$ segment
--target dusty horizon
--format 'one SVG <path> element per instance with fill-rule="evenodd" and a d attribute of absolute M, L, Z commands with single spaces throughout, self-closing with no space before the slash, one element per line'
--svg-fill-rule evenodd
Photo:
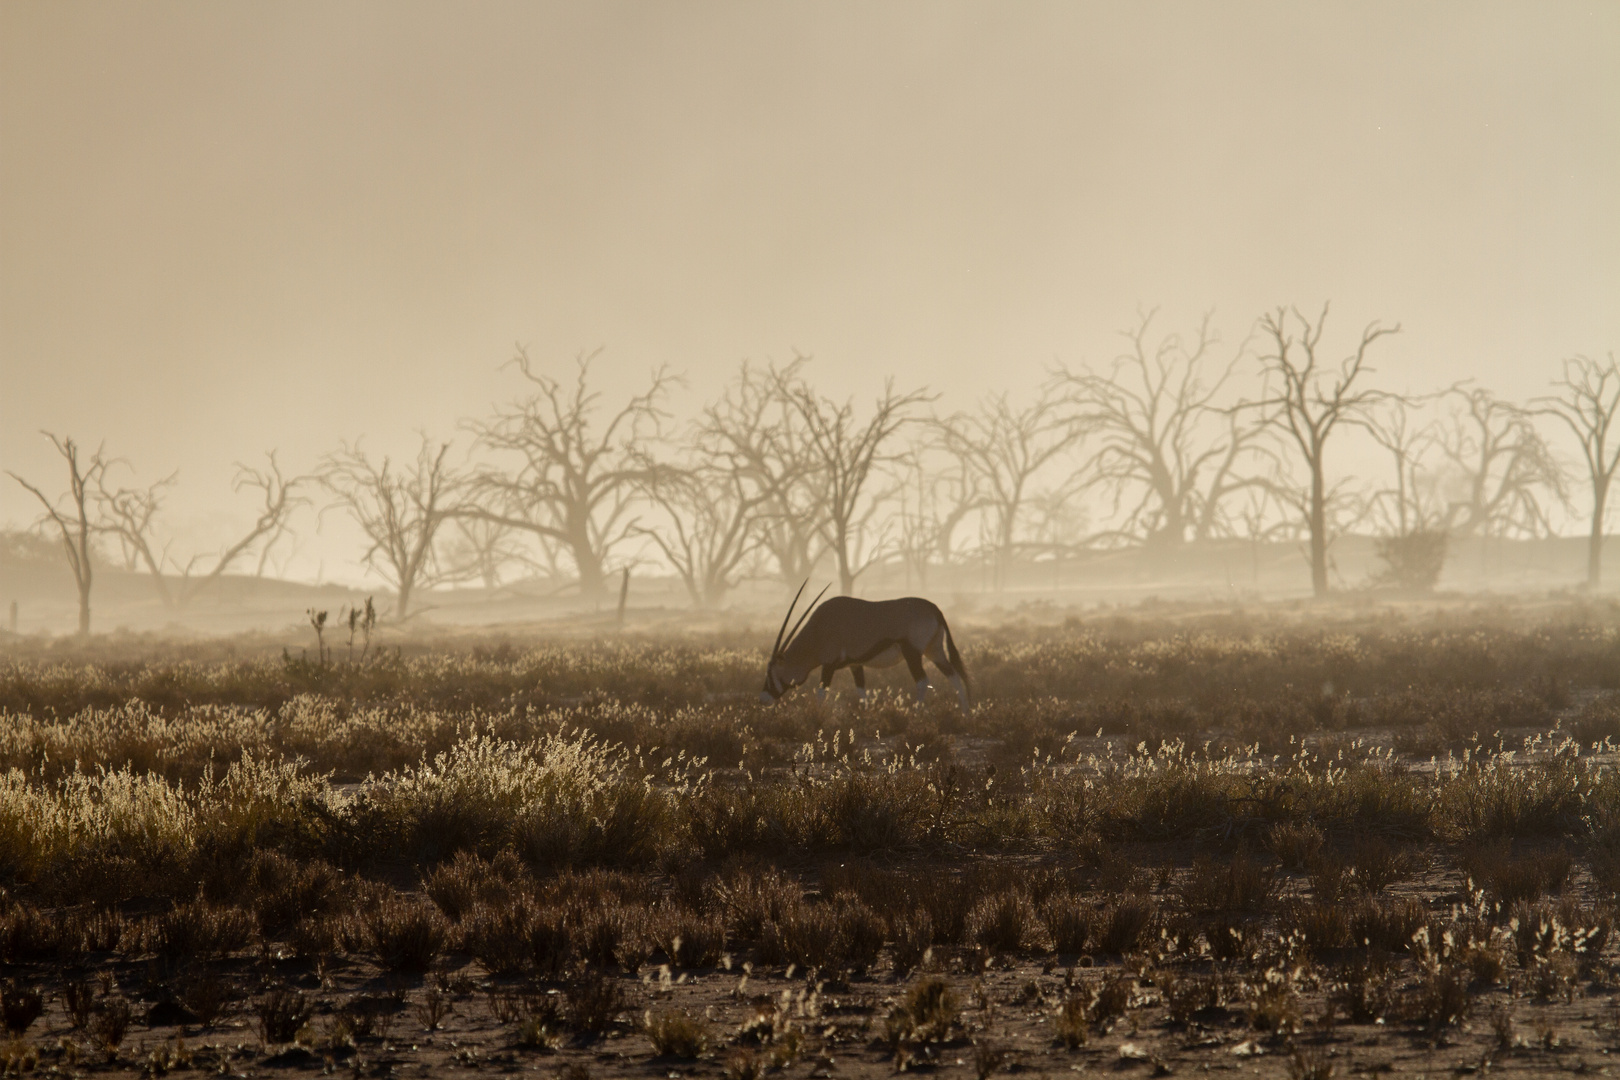
<path fill-rule="evenodd" d="M 467 445 L 461 425 L 522 390 L 506 364 L 517 342 L 557 374 L 598 346 L 608 391 L 628 392 L 660 363 L 687 376 L 670 407 L 683 418 L 715 394 L 740 363 L 810 354 L 819 390 L 868 402 L 891 376 L 902 389 L 927 386 L 947 413 L 998 390 L 1027 395 L 1054 365 L 1105 364 L 1142 308 L 1185 331 L 1209 311 L 1229 351 L 1277 304 L 1334 305 L 1327 341 L 1336 356 L 1372 321 L 1403 326 L 1372 358 L 1380 386 L 1427 392 L 1468 377 L 1514 401 L 1543 392 L 1565 357 L 1620 349 L 1620 11 L 1594 5 L 1019 5 L 479 5 L 18 5 L 0 9 L 0 453 L 5 468 L 52 486 L 60 465 L 40 428 L 105 446 L 148 482 L 179 469 L 168 526 L 193 551 L 220 545 L 247 515 L 230 493 L 231 466 L 273 449 L 297 472 L 348 439 L 397 455 L 423 431 Z M 314 521 L 288 576 L 360 581 L 352 536 Z M 0 522 L 18 528 L 36 517 L 29 495 L 8 479 L 0 488 Z"/>

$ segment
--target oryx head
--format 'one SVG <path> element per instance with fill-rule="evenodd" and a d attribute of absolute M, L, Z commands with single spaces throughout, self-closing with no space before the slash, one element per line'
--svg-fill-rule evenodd
<path fill-rule="evenodd" d="M 808 676 L 810 670 L 808 666 L 801 670 L 792 670 L 785 662 L 785 654 L 803 625 L 829 586 L 825 587 L 799 617 L 790 633 L 787 628 L 797 602 L 808 582 L 807 578 L 794 597 L 778 633 L 767 669 L 765 684 L 760 696 L 760 701 L 765 704 L 772 704 L 788 690 L 802 683 Z"/>

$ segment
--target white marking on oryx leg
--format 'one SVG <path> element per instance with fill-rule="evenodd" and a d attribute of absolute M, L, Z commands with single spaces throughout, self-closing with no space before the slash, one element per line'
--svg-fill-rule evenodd
<path fill-rule="evenodd" d="M 927 691 L 930 687 L 929 679 L 925 678 L 916 682 L 916 698 L 919 703 L 923 702 Z"/>
<path fill-rule="evenodd" d="M 966 687 L 959 674 L 953 671 L 949 677 L 958 694 L 962 709 L 965 713 L 969 711 L 969 702 Z"/>
<path fill-rule="evenodd" d="M 824 702 L 827 694 L 827 686 L 823 683 L 816 688 L 816 695 L 819 702 Z"/>

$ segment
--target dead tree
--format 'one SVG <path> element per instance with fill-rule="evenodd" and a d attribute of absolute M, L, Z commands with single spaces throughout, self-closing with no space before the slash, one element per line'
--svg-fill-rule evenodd
<path fill-rule="evenodd" d="M 577 357 L 575 379 L 568 385 L 537 370 L 521 347 L 512 363 L 536 391 L 496 412 L 491 420 L 470 425 L 482 446 L 515 459 L 511 470 L 487 469 L 478 474 L 466 512 L 558 544 L 570 553 L 583 597 L 598 602 L 606 596 L 606 568 L 615 548 L 637 532 L 632 511 L 648 477 L 642 443 L 658 435 L 666 415 L 660 405 L 677 379 L 662 368 L 653 371 L 647 390 L 630 398 L 599 427 L 602 395 L 590 387 L 591 366 L 599 351 Z"/>
<path fill-rule="evenodd" d="M 448 544 L 441 544 L 441 581 L 445 583 L 477 582 L 488 591 L 500 586 L 503 569 L 514 563 L 530 563 L 526 553 L 514 539 L 515 530 L 509 526 L 480 516 L 457 515 L 450 524 L 454 534 Z"/>
<path fill-rule="evenodd" d="M 1593 501 L 1588 545 L 1587 588 L 1595 591 L 1601 580 L 1601 559 L 1608 493 L 1616 468 L 1620 466 L 1620 433 L 1614 430 L 1616 415 L 1620 408 L 1620 373 L 1614 354 L 1610 353 L 1605 362 L 1579 356 L 1564 361 L 1561 378 L 1554 382 L 1560 394 L 1537 399 L 1536 413 L 1558 419 L 1573 433 L 1579 445 L 1591 487 Z"/>
<path fill-rule="evenodd" d="M 1366 366 L 1367 351 L 1380 338 L 1400 331 L 1400 326 L 1384 327 L 1375 322 L 1364 328 L 1357 348 L 1336 365 L 1322 361 L 1318 354 L 1328 312 L 1326 303 L 1314 324 L 1295 308 L 1280 308 L 1261 317 L 1259 327 L 1273 349 L 1259 358 L 1270 385 L 1260 404 L 1273 425 L 1292 442 L 1308 475 L 1304 487 L 1287 493 L 1302 513 L 1307 528 L 1313 593 L 1320 598 L 1329 592 L 1327 551 L 1330 537 L 1329 504 L 1332 492 L 1327 478 L 1326 455 L 1331 435 L 1342 425 L 1362 424 L 1369 405 L 1388 396 L 1377 389 L 1357 388 L 1357 381 L 1372 370 Z"/>
<path fill-rule="evenodd" d="M 929 567 L 935 562 L 948 567 L 958 555 L 954 536 L 963 523 L 988 506 L 979 472 L 962 456 L 952 453 L 941 441 L 936 430 L 917 440 L 897 459 L 899 477 L 892 494 L 898 531 L 897 545 L 907 573 L 908 588 L 913 578 L 919 587 L 927 585 Z"/>
<path fill-rule="evenodd" d="M 1020 408 L 1010 405 L 1006 394 L 993 395 L 983 400 L 975 413 L 961 413 L 932 423 L 944 448 L 971 471 L 982 494 L 981 503 L 991 513 L 995 588 L 1003 588 L 1017 538 L 1021 512 L 1026 509 L 1034 479 L 1078 440 L 1084 428 L 1068 410 L 1066 400 L 1049 386 L 1030 403 Z"/>
<path fill-rule="evenodd" d="M 882 547 L 872 528 L 879 502 L 869 486 L 879 468 L 894 457 L 884 451 L 891 437 L 910 419 L 910 409 L 928 399 L 921 390 L 898 395 L 889 381 L 866 422 L 857 422 L 852 399 L 840 404 L 818 394 L 804 384 L 779 380 L 779 389 L 803 423 L 807 446 L 825 494 L 825 511 L 821 523 L 821 537 L 835 558 L 842 595 L 852 595 L 856 578 L 876 561 Z"/>
<path fill-rule="evenodd" d="M 809 358 L 798 356 L 779 369 L 773 364 L 760 368 L 745 361 L 720 398 L 705 407 L 693 434 L 708 461 L 736 476 L 750 494 L 763 498 L 755 508 L 760 544 L 784 582 L 795 584 L 810 574 L 821 553 L 819 544 L 826 503 L 822 472 L 806 427 L 783 387 L 802 386 L 801 372 Z"/>
<path fill-rule="evenodd" d="M 1457 535 L 1516 536 L 1532 537 L 1552 535 L 1549 500 L 1567 506 L 1568 495 L 1563 472 L 1527 410 L 1494 397 L 1486 388 L 1457 388 L 1449 393 L 1457 407 L 1438 432 L 1439 447 L 1450 468 L 1457 497 L 1448 500 L 1447 527 Z"/>
<path fill-rule="evenodd" d="M 79 447 L 72 437 L 60 438 L 51 433 L 44 432 L 67 464 L 69 485 L 66 495 L 67 507 L 61 508 L 62 499 L 51 500 L 40 489 L 8 469 L 8 474 L 39 500 L 49 521 L 56 527 L 78 591 L 78 634 L 89 635 L 91 622 L 90 596 L 93 579 L 93 547 L 91 538 L 96 529 L 92 513 L 95 494 L 110 463 L 99 448 L 81 464 Z"/>
<path fill-rule="evenodd" d="M 169 557 L 169 543 L 155 551 L 155 517 L 162 505 L 163 491 L 174 483 L 177 474 L 172 474 L 145 488 L 121 488 L 110 491 L 103 481 L 98 492 L 103 530 L 117 538 L 133 570 L 135 563 L 145 565 L 165 607 L 184 607 L 226 573 L 262 541 L 258 565 L 260 574 L 270 549 L 287 533 L 292 513 L 310 502 L 300 491 L 308 483 L 308 477 L 286 477 L 281 470 L 274 451 L 270 451 L 265 469 L 238 464 L 232 491 L 239 493 L 249 489 L 260 493 L 260 507 L 252 527 L 219 554 L 206 571 L 198 572 L 203 555 L 194 556 L 181 566 Z M 163 567 L 172 566 L 179 581 L 173 589 Z"/>
<path fill-rule="evenodd" d="M 1207 539 L 1223 528 L 1222 507 L 1231 494 L 1262 482 L 1248 467 L 1259 463 L 1262 423 L 1252 410 L 1223 407 L 1221 402 L 1242 352 L 1221 366 L 1211 354 L 1219 342 L 1206 315 L 1192 339 L 1170 331 L 1151 341 L 1156 311 L 1148 311 L 1125 336 L 1128 346 L 1104 373 L 1085 368 L 1058 372 L 1071 409 L 1070 419 L 1094 448 L 1083 468 L 1082 485 L 1100 487 L 1111 494 L 1120 538 L 1142 538 L 1152 547 L 1175 547 L 1192 538 Z"/>
<path fill-rule="evenodd" d="M 1443 507 L 1436 505 L 1435 479 L 1425 460 L 1439 443 L 1434 425 L 1422 422 L 1412 414 L 1419 399 L 1390 395 L 1368 408 L 1360 424 L 1374 442 L 1389 455 L 1393 466 L 1394 485 L 1374 492 L 1368 500 L 1368 513 L 1382 531 L 1400 537 L 1444 528 L 1446 514 Z"/>
<path fill-rule="evenodd" d="M 746 474 L 728 466 L 724 460 L 704 459 L 700 451 L 680 467 L 666 466 L 648 470 L 647 497 L 666 512 L 667 520 L 660 528 L 637 528 L 652 541 L 679 576 L 695 606 L 709 610 L 719 609 L 747 562 L 763 542 L 760 513 L 771 494 L 755 486 Z"/>
<path fill-rule="evenodd" d="M 1421 422 L 1413 413 L 1421 398 L 1390 395 L 1369 408 L 1361 425 L 1375 443 L 1391 456 L 1395 485 L 1374 491 L 1365 508 L 1379 532 L 1374 544 L 1375 553 L 1387 566 L 1374 580 L 1409 591 L 1432 592 L 1443 569 L 1449 542 L 1445 508 L 1440 504 L 1436 476 L 1428 467 L 1426 460 L 1438 443 L 1434 424 Z"/>
<path fill-rule="evenodd" d="M 371 541 L 363 557 L 365 564 L 377 570 L 397 592 L 396 617 L 402 622 L 408 618 L 415 590 L 433 585 L 438 579 L 435 544 L 440 528 L 459 513 L 467 480 L 447 464 L 449 442 L 435 447 L 425 435 L 414 460 L 399 468 L 387 457 L 375 464 L 358 444 L 345 446 L 324 458 L 319 480 Z"/>
<path fill-rule="evenodd" d="M 163 577 L 163 567 L 167 558 L 166 551 L 152 551 L 155 520 L 162 507 L 167 490 L 177 482 L 178 472 L 173 472 L 144 488 L 124 488 L 109 490 L 103 475 L 96 494 L 100 519 L 100 530 L 116 537 L 123 555 L 125 570 L 133 572 L 144 566 L 152 576 L 165 607 L 172 606 L 172 600 Z"/>

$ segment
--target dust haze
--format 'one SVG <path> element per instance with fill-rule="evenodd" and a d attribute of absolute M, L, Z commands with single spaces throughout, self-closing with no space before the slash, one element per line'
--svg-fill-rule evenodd
<path fill-rule="evenodd" d="M 1393 597 L 1612 588 L 1620 570 L 1603 562 L 1620 370 L 1620 8 L 1601 4 L 381 4 L 10 4 L 0 10 L 0 584 L 20 634 L 183 626 L 218 632 L 299 624 L 306 608 L 344 612 L 373 596 L 383 622 L 506 624 L 618 611 L 679 626 L 694 611 L 776 610 L 805 577 L 860 596 L 936 595 L 967 611 L 1029 612 L 1161 598 Z"/>

